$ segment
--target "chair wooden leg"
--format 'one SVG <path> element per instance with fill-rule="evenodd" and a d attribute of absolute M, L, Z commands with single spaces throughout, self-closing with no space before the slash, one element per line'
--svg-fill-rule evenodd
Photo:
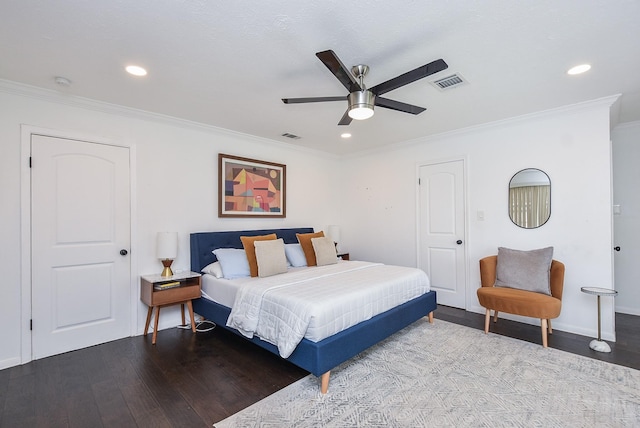
<path fill-rule="evenodd" d="M 491 311 L 490 309 L 486 309 L 485 324 L 485 333 L 486 335 L 489 331 L 489 328 L 491 316 Z"/>
<path fill-rule="evenodd" d="M 496 323 L 498 319 L 498 314 L 500 313 L 496 310 L 494 310 L 494 315 L 493 319 L 494 323 Z"/>
<path fill-rule="evenodd" d="M 541 319 L 541 323 L 542 341 L 543 347 L 546 348 L 548 347 L 547 340 L 547 327 L 548 329 L 547 323 L 547 319 Z"/>
<path fill-rule="evenodd" d="M 551 319 L 546 320 L 548 321 L 548 332 L 549 334 L 553 334 L 552 328 Z"/>

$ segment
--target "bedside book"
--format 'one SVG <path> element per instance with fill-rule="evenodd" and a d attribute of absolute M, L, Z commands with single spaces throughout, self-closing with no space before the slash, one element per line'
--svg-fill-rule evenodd
<path fill-rule="evenodd" d="M 173 281 L 171 282 L 154 284 L 154 289 L 157 290 L 163 290 L 178 287 L 181 285 L 180 281 Z"/>

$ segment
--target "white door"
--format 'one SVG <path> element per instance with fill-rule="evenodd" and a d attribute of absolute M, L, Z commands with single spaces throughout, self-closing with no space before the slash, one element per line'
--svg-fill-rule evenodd
<path fill-rule="evenodd" d="M 34 359 L 65 352 L 129 336 L 131 317 L 130 262 L 128 252 L 130 243 L 129 148 L 36 135 L 31 136 L 31 157 L 32 295 L 32 351 Z"/>
<path fill-rule="evenodd" d="M 640 146 L 637 136 L 640 132 L 640 126 L 623 129 L 612 145 L 612 162 L 614 205 L 613 214 L 614 236 L 614 269 L 615 289 L 619 292 L 615 300 L 615 311 L 626 314 L 640 316 L 640 267 L 638 263 L 640 259 L 640 194 L 637 190 L 640 174 L 637 164 L 640 154 Z"/>
<path fill-rule="evenodd" d="M 422 269 L 429 275 L 432 289 L 436 291 L 438 304 L 466 309 L 465 297 L 466 285 L 464 242 L 465 233 L 464 224 L 464 164 L 462 160 L 420 166 L 419 171 L 419 256 L 418 267 Z"/>

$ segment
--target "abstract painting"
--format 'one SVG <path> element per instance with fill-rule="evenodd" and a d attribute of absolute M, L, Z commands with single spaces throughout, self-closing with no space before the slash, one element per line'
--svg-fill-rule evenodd
<path fill-rule="evenodd" d="M 219 180 L 219 208 L 218 217 L 286 217 L 286 165 L 223 154 L 219 154 L 218 158 Z"/>

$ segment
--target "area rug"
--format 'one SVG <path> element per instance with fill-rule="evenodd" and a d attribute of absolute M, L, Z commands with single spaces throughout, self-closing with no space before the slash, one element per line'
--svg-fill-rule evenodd
<path fill-rule="evenodd" d="M 576 427 L 640 427 L 640 371 L 493 334 L 485 335 L 482 331 L 438 320 L 432 325 L 422 319 L 333 370 L 328 393 L 323 396 L 319 391 L 318 379 L 311 375 L 279 391 L 223 421 L 213 424 L 217 428 L 242 427 Z"/>

